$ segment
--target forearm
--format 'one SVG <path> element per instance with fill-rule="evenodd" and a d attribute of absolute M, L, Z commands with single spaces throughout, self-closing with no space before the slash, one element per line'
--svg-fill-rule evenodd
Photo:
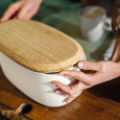
<path fill-rule="evenodd" d="M 120 62 L 120 36 L 116 36 L 118 35 L 114 36 L 116 37 L 116 44 L 114 50 L 113 55 L 111 60 L 116 62 Z"/>

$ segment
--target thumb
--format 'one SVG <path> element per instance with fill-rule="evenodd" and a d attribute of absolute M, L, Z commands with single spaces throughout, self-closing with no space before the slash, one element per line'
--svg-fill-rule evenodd
<path fill-rule="evenodd" d="M 101 67 L 101 64 L 98 62 L 94 63 L 96 62 L 85 61 L 81 61 L 78 63 L 78 67 L 81 69 L 85 70 L 89 70 L 100 71 Z"/>

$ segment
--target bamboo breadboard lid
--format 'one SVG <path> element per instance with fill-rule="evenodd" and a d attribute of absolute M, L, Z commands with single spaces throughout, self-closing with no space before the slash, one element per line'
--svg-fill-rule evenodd
<path fill-rule="evenodd" d="M 17 20 L 10 20 L 10 21 L 0 24 L 0 50 L 6 55 L 18 63 L 32 70 L 36 71 L 49 73 L 50 72 L 58 72 L 67 68 L 75 64 L 80 60 L 83 59 L 84 53 L 82 47 L 75 41 L 70 37 L 59 31 L 47 25 L 35 21 Z"/>

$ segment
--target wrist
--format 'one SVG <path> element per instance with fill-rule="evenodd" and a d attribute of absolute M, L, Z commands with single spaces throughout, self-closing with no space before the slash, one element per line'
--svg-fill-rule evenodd
<path fill-rule="evenodd" d="M 117 71 L 117 76 L 120 77 L 120 62 L 115 63 L 117 64 L 116 70 L 114 71 Z"/>
<path fill-rule="evenodd" d="M 113 54 L 111 58 L 112 61 L 116 62 L 120 62 L 120 36 L 116 35 L 115 34 L 116 42 Z"/>

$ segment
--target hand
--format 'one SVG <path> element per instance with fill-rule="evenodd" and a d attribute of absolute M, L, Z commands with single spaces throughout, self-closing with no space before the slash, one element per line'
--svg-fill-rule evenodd
<path fill-rule="evenodd" d="M 102 61 L 94 63 L 87 61 L 81 61 L 78 63 L 78 67 L 81 69 L 86 70 L 91 70 L 91 72 L 87 73 L 80 72 L 76 71 L 72 71 L 70 70 L 64 71 L 60 73 L 62 75 L 71 77 L 75 79 L 73 82 L 68 85 L 66 85 L 62 83 L 57 81 L 53 81 L 52 84 L 58 87 L 55 91 L 55 93 L 66 95 L 68 96 L 65 100 L 66 103 L 70 102 L 78 96 L 79 96 L 79 95 L 83 90 L 91 87 L 101 83 L 106 82 L 113 79 L 114 78 L 119 77 L 120 75 L 120 63 L 116 63 L 111 61 Z"/>
<path fill-rule="evenodd" d="M 40 4 L 42 1 L 43 0 L 19 0 L 19 1 L 14 3 L 9 6 L 7 10 L 4 14 L 1 20 L 0 21 L 3 22 L 8 20 L 12 18 L 25 19 L 29 19 L 33 17 L 31 16 L 34 16 L 37 12 L 39 8 Z"/>

